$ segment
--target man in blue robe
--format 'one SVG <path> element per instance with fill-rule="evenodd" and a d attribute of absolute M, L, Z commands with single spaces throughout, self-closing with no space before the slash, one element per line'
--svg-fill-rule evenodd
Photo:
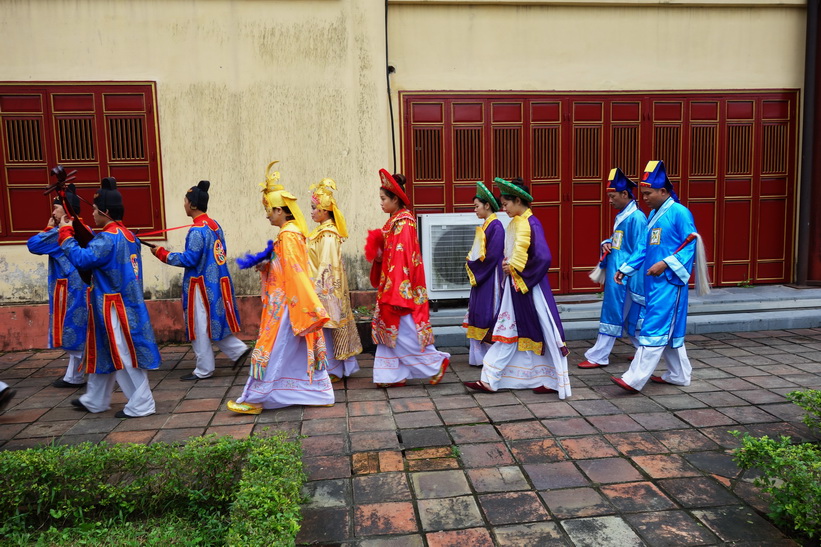
<path fill-rule="evenodd" d="M 71 221 L 64 216 L 59 231 L 59 243 L 68 258 L 77 269 L 91 271 L 92 283 L 89 298 L 89 317 L 84 365 L 89 376 L 86 391 L 80 398 L 70 401 L 78 409 L 96 413 L 109 410 L 115 379 L 128 400 L 123 410 L 118 411 L 115 416 L 121 418 L 146 416 L 155 413 L 155 405 L 146 370 L 158 369 L 161 359 L 144 300 L 140 242 L 121 222 L 124 212 L 122 196 L 116 188 L 116 180 L 108 176 L 102 182 L 100 190 L 95 194 L 93 216 L 97 227 L 103 229 L 95 235 L 86 248 L 82 248 L 75 239 Z"/>
<path fill-rule="evenodd" d="M 63 206 L 63 198 L 58 197 L 53 201 L 52 212 L 45 230 L 31 237 L 27 243 L 28 250 L 35 255 L 48 255 L 49 327 L 49 348 L 63 348 L 69 357 L 67 368 L 63 377 L 55 379 L 51 386 L 59 388 L 76 388 L 84 386 L 86 382 L 82 360 L 88 320 L 87 305 L 87 292 L 89 288 L 82 280 L 77 270 L 65 255 L 58 243 L 58 224 L 66 213 Z M 64 196 L 76 216 L 80 214 L 80 199 L 76 194 L 74 184 L 69 184 Z"/>
<path fill-rule="evenodd" d="M 615 282 L 614 276 L 619 266 L 627 261 L 645 235 L 647 220 L 644 213 L 638 208 L 632 189 L 638 186 L 618 168 L 613 168 L 609 175 L 606 190 L 611 205 L 620 211 L 615 218 L 612 236 L 601 243 L 601 253 L 606 253 L 603 262 L 598 266 L 605 271 L 603 299 L 598 336 L 595 345 L 585 353 L 585 360 L 579 364 L 579 368 L 595 368 L 609 365 L 609 357 L 616 339 L 622 336 L 624 330 L 638 349 L 639 344 L 636 338 L 640 316 L 644 303 L 644 293 L 643 280 L 637 276 L 629 277 L 621 284 Z"/>
<path fill-rule="evenodd" d="M 645 168 L 640 185 L 641 196 L 653 210 L 649 216 L 645 238 L 627 261 L 621 265 L 614 278 L 620 284 L 626 276 L 644 278 L 646 307 L 639 338 L 640 346 L 628 370 L 619 378 L 611 377 L 612 381 L 627 391 L 633 393 L 640 391 L 649 380 L 658 383 L 686 386 L 690 384 L 692 368 L 684 346 L 688 303 L 688 284 L 693 268 L 697 245 L 701 245 L 691 212 L 679 203 L 662 161 L 650 161 Z M 662 376 L 651 376 L 663 355 L 668 369 Z"/>
<path fill-rule="evenodd" d="M 187 334 L 197 358 L 195 372 L 182 376 L 180 380 L 196 380 L 208 378 L 214 374 L 215 362 L 212 341 L 237 365 L 253 350 L 233 334 L 240 331 L 240 321 L 233 289 L 232 281 L 226 262 L 226 247 L 222 228 L 206 214 L 208 208 L 210 181 L 204 180 L 188 190 L 183 202 L 186 213 L 194 222 L 186 237 L 185 252 L 172 254 L 162 247 L 152 248 L 152 253 L 165 264 L 185 268 L 182 289 L 182 301 Z"/>

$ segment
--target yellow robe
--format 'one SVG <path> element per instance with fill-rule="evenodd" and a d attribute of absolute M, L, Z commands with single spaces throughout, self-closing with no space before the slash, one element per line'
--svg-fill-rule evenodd
<path fill-rule="evenodd" d="M 295 222 L 289 220 L 281 229 L 274 244 L 274 255 L 261 271 L 263 308 L 258 339 L 251 356 L 251 376 L 259 380 L 263 379 L 282 319 L 283 309 L 287 306 L 292 330 L 295 335 L 305 337 L 308 348 L 307 371 L 310 379 L 314 370 L 324 369 L 327 363 L 326 348 L 321 329 L 329 319 L 328 314 L 317 296 L 310 278 L 305 238 Z"/>

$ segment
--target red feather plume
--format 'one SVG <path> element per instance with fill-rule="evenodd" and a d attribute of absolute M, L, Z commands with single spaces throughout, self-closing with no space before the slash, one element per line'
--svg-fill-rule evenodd
<path fill-rule="evenodd" d="M 366 259 L 368 262 L 372 262 L 382 254 L 384 246 L 384 238 L 381 229 L 368 230 L 366 242 L 364 250 Z"/>

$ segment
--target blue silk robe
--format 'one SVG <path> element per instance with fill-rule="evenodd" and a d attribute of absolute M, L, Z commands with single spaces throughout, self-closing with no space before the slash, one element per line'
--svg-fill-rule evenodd
<path fill-rule="evenodd" d="M 107 374 L 125 368 L 114 341 L 114 332 L 110 318 L 112 309 L 117 314 L 124 334 L 132 362 L 135 367 L 152 370 L 160 367 L 161 359 L 143 296 L 142 268 L 140 244 L 132 233 L 117 223 L 111 222 L 89 242 L 88 248 L 81 248 L 73 236 L 73 230 L 69 227 L 61 228 L 59 238 L 61 247 L 75 268 L 92 271 L 92 283 L 89 295 L 89 316 L 84 366 L 87 373 Z"/>
<path fill-rule="evenodd" d="M 636 202 L 632 201 L 615 217 L 613 235 L 602 243 L 611 243 L 611 251 L 604 261 L 605 273 L 604 293 L 598 333 L 613 337 L 621 337 L 625 329 L 628 334 L 635 335 L 644 302 L 644 282 L 639 276 L 626 277 L 623 284 L 616 283 L 613 278 L 619 267 L 626 262 L 645 237 L 647 221 L 644 213 L 637 207 Z M 630 307 L 625 316 L 626 305 Z"/>
<path fill-rule="evenodd" d="M 692 270 L 696 251 L 696 240 L 678 250 L 687 237 L 696 231 L 692 214 L 686 207 L 669 198 L 658 209 L 651 212 L 648 222 L 646 234 L 637 249 L 619 269 L 624 275 L 643 279 L 646 303 L 644 317 L 638 339 L 641 345 L 655 347 L 663 346 L 680 347 L 684 344 L 688 304 L 688 284 Z M 660 276 L 646 275 L 646 271 L 658 261 L 664 261 L 668 266 Z"/>
<path fill-rule="evenodd" d="M 87 295 L 88 286 L 83 282 L 77 270 L 65 255 L 58 243 L 58 228 L 49 228 L 31 237 L 27 243 L 28 249 L 31 253 L 39 255 L 48 255 L 48 284 L 50 317 L 49 328 L 49 348 L 62 348 L 68 351 L 81 351 L 85 344 L 88 320 Z"/>
<path fill-rule="evenodd" d="M 226 262 L 226 246 L 222 229 L 216 222 L 204 213 L 196 218 L 186 237 L 185 252 L 168 253 L 159 257 L 162 261 L 174 266 L 185 268 L 182 289 L 182 301 L 188 337 L 192 341 L 195 337 L 194 319 L 195 313 L 194 305 L 196 293 L 201 294 L 209 320 L 208 328 L 211 340 L 219 341 L 232 334 L 240 331 L 240 320 L 233 289 L 232 281 Z"/>

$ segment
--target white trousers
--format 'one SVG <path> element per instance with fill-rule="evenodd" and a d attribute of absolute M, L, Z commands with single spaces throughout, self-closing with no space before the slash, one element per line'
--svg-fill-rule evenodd
<path fill-rule="evenodd" d="M 617 338 L 599 333 L 596 341 L 593 347 L 585 352 L 584 356 L 587 361 L 604 366 L 609 365 L 609 356 Z M 634 347 L 638 349 L 640 345 L 637 339 L 631 335 L 627 335 Z"/>
<path fill-rule="evenodd" d="M 0 382 L 0 391 L 2 391 L 9 387 L 5 382 L 1 381 Z"/>
<path fill-rule="evenodd" d="M 123 410 L 125 414 L 135 417 L 151 415 L 155 413 L 155 405 L 146 370 L 135 367 L 132 361 L 119 318 L 113 308 L 110 312 L 116 346 L 125 368 L 108 374 L 89 374 L 86 391 L 79 399 L 90 412 L 95 413 L 103 412 L 110 409 L 111 398 L 114 388 L 115 380 L 128 400 Z"/>
<path fill-rule="evenodd" d="M 469 365 L 474 366 L 482 366 L 485 356 L 492 345 L 480 340 L 470 339 L 469 352 Z"/>
<path fill-rule="evenodd" d="M 195 338 L 192 342 L 192 348 L 196 356 L 196 367 L 193 374 L 199 378 L 207 378 L 213 375 L 215 368 L 215 359 L 211 340 L 208 333 L 208 315 L 200 292 L 196 290 L 195 295 L 194 326 Z M 249 347 L 234 335 L 231 334 L 221 340 L 215 342 L 220 351 L 224 353 L 233 361 L 237 360 Z"/>
<path fill-rule="evenodd" d="M 82 369 L 82 360 L 84 352 L 82 349 L 78 351 L 66 351 L 69 357 L 69 361 L 67 367 L 63 380 L 64 381 L 71 384 L 84 384 L 86 380 L 84 371 Z"/>
<path fill-rule="evenodd" d="M 360 370 L 356 356 L 351 356 L 344 360 L 334 359 L 335 351 L 332 334 L 332 329 L 324 328 L 322 329 L 326 347 L 327 358 L 328 364 L 326 369 L 329 375 L 339 378 L 348 377 Z"/>
<path fill-rule="evenodd" d="M 663 356 L 667 364 L 667 371 L 661 376 L 665 381 L 675 385 L 686 386 L 690 385 L 691 379 L 692 366 L 687 355 L 684 345 L 678 348 L 673 348 L 668 345 L 658 347 L 640 346 L 628 370 L 622 375 L 622 379 L 629 385 L 638 390 L 642 390 Z"/>
<path fill-rule="evenodd" d="M 421 352 L 415 325 L 410 313 L 400 318 L 397 340 L 394 349 L 382 344 L 377 345 L 374 359 L 373 374 L 373 383 L 396 383 L 415 378 L 429 378 L 438 374 L 445 359 L 449 359 L 450 354 L 438 351 L 434 345 L 429 345 Z"/>

